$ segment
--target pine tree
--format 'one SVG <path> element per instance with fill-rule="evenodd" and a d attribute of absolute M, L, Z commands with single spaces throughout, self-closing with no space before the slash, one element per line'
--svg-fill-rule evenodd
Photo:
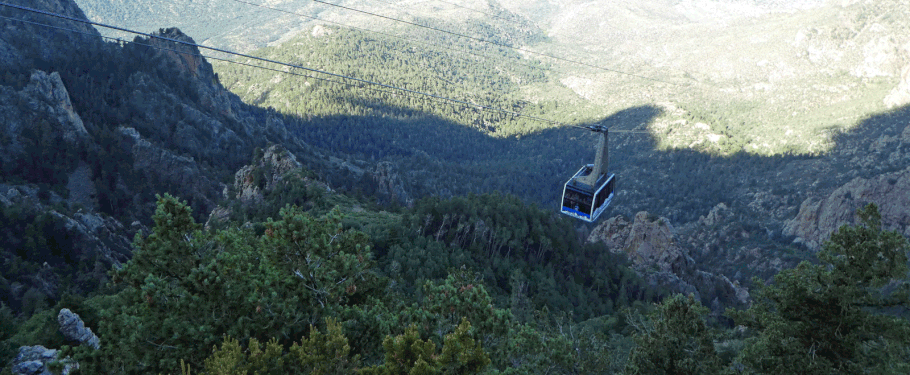
<path fill-rule="evenodd" d="M 675 375 L 692 374 L 717 374 L 720 369 L 720 361 L 713 344 L 713 334 L 704 321 L 708 310 L 691 296 L 676 295 L 667 299 L 652 313 L 650 323 L 640 328 L 633 338 L 637 346 L 632 352 L 624 372 L 628 374 L 671 374 Z"/>
<path fill-rule="evenodd" d="M 804 262 L 794 269 L 782 271 L 776 276 L 772 285 L 765 285 L 758 280 L 753 307 L 745 311 L 728 311 L 736 323 L 754 330 L 755 336 L 747 341 L 747 346 L 741 354 L 743 364 L 760 373 L 789 374 L 905 374 L 910 372 L 908 345 L 910 341 L 910 324 L 905 316 L 910 304 L 910 285 L 907 280 L 908 241 L 896 231 L 881 231 L 881 217 L 876 206 L 871 204 L 857 211 L 862 224 L 855 226 L 843 226 L 832 235 L 818 254 L 819 264 Z"/>

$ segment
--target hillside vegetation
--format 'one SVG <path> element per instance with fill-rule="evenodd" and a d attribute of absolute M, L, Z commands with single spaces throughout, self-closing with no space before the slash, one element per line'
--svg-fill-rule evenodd
<path fill-rule="evenodd" d="M 901 39 L 900 4 L 740 1 L 585 2 L 576 0 L 476 2 L 351 2 L 347 4 L 391 14 L 512 45 L 599 63 L 613 72 L 468 40 L 451 44 L 486 56 L 466 55 L 336 25 L 294 23 L 287 16 L 237 34 L 214 23 L 210 32 L 227 32 L 243 48 L 273 44 L 252 53 L 289 62 L 580 125 L 598 124 L 647 132 L 610 135 L 610 171 L 618 173 L 617 194 L 604 219 L 594 227 L 558 214 L 556 206 L 566 178 L 591 159 L 595 135 L 587 131 L 365 87 L 208 62 L 196 48 L 153 37 L 106 43 L 86 25 L 0 7 L 0 283 L 0 353 L 3 374 L 60 371 L 78 361 L 78 373 L 253 374 L 257 373 L 420 374 L 904 373 L 910 369 L 907 190 L 910 167 L 910 106 L 898 103 L 886 111 L 880 95 L 894 86 Z M 215 19 L 220 2 L 156 2 L 143 14 L 131 3 L 95 2 L 119 22 L 196 9 L 198 19 Z M 822 29 L 793 48 L 773 48 L 800 24 L 822 25 L 832 16 L 847 17 L 846 29 Z M 388 32 L 442 45 L 450 39 L 429 31 L 374 22 Z M 84 15 L 71 0 L 10 0 L 80 18 Z M 756 37 L 749 44 L 768 56 L 768 64 L 751 60 L 736 34 Z M 649 47 L 639 42 L 673 34 L 692 40 Z M 156 36 L 190 42 L 194 40 L 174 27 L 155 31 Z M 239 23 L 245 8 L 234 2 L 224 10 Z M 846 129 L 830 121 L 843 113 L 856 117 Z M 77 316 L 78 336 L 60 326 L 71 318 Z M 15 20 L 79 29 L 79 34 Z M 597 19 L 586 27 L 570 20 Z M 366 15 L 347 19 L 360 26 Z M 608 39 L 603 29 L 622 30 Z"/>
<path fill-rule="evenodd" d="M 592 121 L 628 107 L 656 104 L 665 111 L 650 128 L 661 149 L 692 149 L 726 155 L 743 152 L 768 156 L 786 153 L 813 154 L 831 152 L 835 135 L 853 128 L 863 116 L 905 103 L 897 93 L 903 69 L 908 66 L 907 7 L 901 1 L 849 2 L 802 1 L 798 2 L 717 1 L 584 2 L 570 0 L 547 2 L 503 1 L 473 1 L 458 3 L 430 1 L 420 3 L 343 1 L 344 6 L 563 58 L 555 59 L 521 51 L 522 60 L 514 60 L 515 52 L 349 10 L 311 2 L 282 1 L 265 4 L 292 14 L 230 1 L 223 4 L 213 2 L 154 4 L 145 12 L 131 12 L 126 5 L 106 0 L 83 0 L 91 16 L 114 17 L 123 24 L 145 27 L 155 20 L 186 28 L 202 35 L 224 35 L 200 38 L 210 45 L 248 50 L 268 46 L 295 49 L 283 43 L 313 32 L 315 27 L 363 28 L 410 39 L 491 56 L 483 58 L 398 39 L 390 43 L 383 34 L 368 33 L 358 37 L 368 51 L 394 51 L 391 55 L 428 54 L 463 66 L 465 58 L 477 66 L 434 76 L 411 71 L 424 69 L 418 63 L 385 76 L 377 81 L 401 82 L 401 78 L 435 93 L 442 89 L 461 99 L 474 98 L 481 104 L 499 104 L 562 122 Z M 464 80 L 501 75 L 508 77 L 521 64 L 546 66 L 547 78 L 513 82 L 514 87 L 462 94 Z M 346 63 L 309 66 L 305 60 L 290 58 L 306 66 L 337 72 L 368 72 L 384 54 L 373 56 L 345 54 Z M 272 76 L 235 87 L 238 95 L 268 91 L 298 105 L 305 97 L 282 89 L 270 90 Z M 543 109 L 510 106 L 513 101 L 530 103 Z M 173 14 L 199 14 L 204 20 L 177 17 Z M 224 15 L 219 23 L 206 17 L 213 14 Z M 363 93 L 371 99 L 383 94 Z M 461 122 L 473 125 L 473 117 Z M 322 56 L 320 63 L 333 57 Z"/>

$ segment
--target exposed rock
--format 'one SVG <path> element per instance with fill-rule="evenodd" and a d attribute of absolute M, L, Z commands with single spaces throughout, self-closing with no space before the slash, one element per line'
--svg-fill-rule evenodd
<path fill-rule="evenodd" d="M 668 220 L 651 215 L 646 212 L 639 212 L 631 224 L 623 217 L 619 216 L 609 219 L 594 229 L 587 242 L 605 242 L 612 252 L 624 252 L 638 269 L 655 268 L 661 271 L 672 271 L 690 267 L 692 262 L 675 243 L 673 229 Z"/>
<path fill-rule="evenodd" d="M 901 81 L 884 99 L 884 103 L 889 109 L 902 106 L 910 103 L 910 65 L 906 65 L 901 74 Z M 907 49 L 910 54 L 910 45 L 908 45 Z"/>
<path fill-rule="evenodd" d="M 213 200 L 218 196 L 222 189 L 221 184 L 210 179 L 208 175 L 201 170 L 194 158 L 178 155 L 169 150 L 160 147 L 141 137 L 135 128 L 121 127 L 117 129 L 122 136 L 122 145 L 131 151 L 134 162 L 133 168 L 161 184 L 170 186 L 186 199 L 190 199 L 201 205 L 204 211 L 210 210 L 214 205 Z"/>
<path fill-rule="evenodd" d="M 262 157 L 256 160 L 254 165 L 246 165 L 235 174 L 234 185 L 237 192 L 235 197 L 245 204 L 257 203 L 262 201 L 264 192 L 274 189 L 285 177 L 288 172 L 302 169 L 302 165 L 297 161 L 296 157 L 281 146 L 274 145 L 267 148 L 263 153 Z"/>
<path fill-rule="evenodd" d="M 213 110 L 233 120 L 237 120 L 230 93 L 221 86 L 211 64 L 202 57 L 198 48 L 184 43 L 196 44 L 193 39 L 176 28 L 160 29 L 151 35 L 159 36 L 173 41 L 156 38 L 150 38 L 146 43 L 158 48 L 157 53 L 163 56 L 177 66 L 180 71 L 186 72 L 192 77 L 197 93 L 201 96 L 199 101 L 204 108 Z"/>
<path fill-rule="evenodd" d="M 43 375 L 60 374 L 67 375 L 79 369 L 79 364 L 68 357 L 62 359 L 58 357 L 59 353 L 57 349 L 48 349 L 40 345 L 34 346 L 22 346 L 11 364 L 12 373 L 18 375 Z M 83 322 L 79 316 L 68 309 L 62 309 L 58 315 L 61 333 L 69 340 L 78 341 L 84 345 L 97 349 L 99 348 L 99 339 L 89 328 L 85 327 Z M 60 372 L 51 372 L 49 364 L 57 362 L 60 366 Z"/>
<path fill-rule="evenodd" d="M 13 360 L 11 364 L 12 373 L 18 375 L 51 375 L 56 373 L 52 373 L 49 368 L 49 364 L 57 361 L 62 362 L 62 368 L 59 374 L 66 375 L 72 373 L 79 368 L 79 364 L 68 358 L 58 359 L 58 350 L 54 349 L 48 349 L 43 346 L 37 345 L 35 346 L 26 346 L 20 347 L 18 354 Z"/>
<path fill-rule="evenodd" d="M 55 72 L 49 74 L 35 69 L 31 74 L 27 85 L 18 92 L 9 87 L 0 86 L 0 139 L 6 139 L 0 146 L 4 151 L 0 156 L 0 160 L 11 162 L 20 157 L 28 156 L 22 146 L 22 139 L 25 132 L 36 133 L 46 140 L 60 140 L 73 147 L 88 139 L 88 133 L 82 120 L 74 110 L 67 91 L 62 82 L 59 74 Z"/>
<path fill-rule="evenodd" d="M 697 295 L 706 305 L 715 299 L 726 305 L 742 305 L 748 303 L 748 291 L 722 275 L 719 276 L 699 269 L 696 263 L 684 248 L 679 245 L 674 228 L 668 219 L 643 212 L 639 212 L 631 223 L 622 216 L 617 216 L 606 220 L 595 228 L 588 238 L 588 242 L 604 242 L 612 252 L 627 254 L 636 270 L 647 278 L 652 285 L 666 287 L 676 292 Z M 708 216 L 715 220 L 724 211 L 724 207 L 716 207 Z"/>
<path fill-rule="evenodd" d="M 412 207 L 415 201 L 409 195 L 405 188 L 400 175 L 394 163 L 388 162 L 379 162 L 374 171 L 374 177 L 378 185 L 377 194 L 379 196 L 388 197 L 402 205 L 408 207 Z"/>
<path fill-rule="evenodd" d="M 796 217 L 786 223 L 784 227 L 784 234 L 797 237 L 794 242 L 805 244 L 809 249 L 818 250 L 831 233 L 843 225 L 851 225 L 856 223 L 855 210 L 869 203 L 878 204 L 884 227 L 897 230 L 910 237 L 910 167 L 901 171 L 886 173 L 870 179 L 856 178 L 837 189 L 826 198 L 809 197 L 803 202 Z"/>
<path fill-rule="evenodd" d="M 82 160 L 78 167 L 68 176 L 67 189 L 69 192 L 69 201 L 80 204 L 87 209 L 94 210 L 97 206 L 97 191 L 94 183 L 92 179 L 92 172 L 90 167 Z"/>
<path fill-rule="evenodd" d="M 226 222 L 230 217 L 232 213 L 231 209 L 220 206 L 216 206 L 211 212 L 204 226 L 206 230 L 212 229 L 216 224 Z"/>
<path fill-rule="evenodd" d="M 49 74 L 36 69 L 32 74 L 28 85 L 23 90 L 21 94 L 31 99 L 27 104 L 31 111 L 49 113 L 51 118 L 57 118 L 58 128 L 64 140 L 71 142 L 78 140 L 83 140 L 88 137 L 88 133 L 83 122 L 74 109 L 67 91 L 61 79 L 60 75 L 56 72 Z"/>
<path fill-rule="evenodd" d="M 711 209 L 707 216 L 701 216 L 698 221 L 699 224 L 710 227 L 720 224 L 724 221 L 728 219 L 731 215 L 730 209 L 724 203 L 720 203 Z"/>
<path fill-rule="evenodd" d="M 80 317 L 67 308 L 65 308 L 60 310 L 58 317 L 58 322 L 60 326 L 60 331 L 68 340 L 77 341 L 84 345 L 91 347 L 95 349 L 99 349 L 99 338 L 92 332 L 90 328 L 85 327 L 84 323 Z"/>

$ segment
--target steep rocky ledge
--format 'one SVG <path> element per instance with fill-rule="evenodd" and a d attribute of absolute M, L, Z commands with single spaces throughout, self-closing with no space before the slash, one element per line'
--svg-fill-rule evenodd
<path fill-rule="evenodd" d="M 855 225 L 855 210 L 869 203 L 877 204 L 882 215 L 882 222 L 886 228 L 898 230 L 906 236 L 910 236 L 910 167 L 900 171 L 882 174 L 871 179 L 856 178 L 842 186 L 826 197 L 821 198 L 811 197 L 803 201 L 797 216 L 787 222 L 784 228 L 784 235 L 796 236 L 794 242 L 803 244 L 813 250 L 818 250 L 831 233 L 843 225 Z"/>
<path fill-rule="evenodd" d="M 651 284 L 665 287 L 675 292 L 694 295 L 711 306 L 715 313 L 721 312 L 722 306 L 743 305 L 748 302 L 749 295 L 747 290 L 723 275 L 716 275 L 700 269 L 689 253 L 679 245 L 676 231 L 668 219 L 643 212 L 638 212 L 631 223 L 621 215 L 606 220 L 595 228 L 587 239 L 588 242 L 604 242 L 612 252 L 626 254 L 637 271 L 649 280 Z"/>

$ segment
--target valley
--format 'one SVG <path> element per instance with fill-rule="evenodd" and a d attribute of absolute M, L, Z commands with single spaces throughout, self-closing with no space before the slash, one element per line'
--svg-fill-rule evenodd
<path fill-rule="evenodd" d="M 340 373 L 397 373 L 388 356 L 419 354 L 428 368 L 449 373 L 649 373 L 659 357 L 680 355 L 701 374 L 745 366 L 760 373 L 779 373 L 776 362 L 759 362 L 762 350 L 776 351 L 767 318 L 783 327 L 808 315 L 873 322 L 857 326 L 857 348 L 799 368 L 877 369 L 907 365 L 903 351 L 862 354 L 869 344 L 905 348 L 906 312 L 879 306 L 853 310 L 853 297 L 900 305 L 904 286 L 910 216 L 910 34 L 906 1 L 493 1 L 227 1 L 14 0 L 18 4 L 154 33 L 152 38 L 137 37 L 0 6 L 0 202 L 3 272 L 0 276 L 0 356 L 17 358 L 2 371 L 49 365 L 50 347 L 79 361 L 83 373 L 200 371 L 215 374 L 219 365 L 292 374 L 329 367 Z M 592 161 L 595 135 L 568 125 L 595 125 L 642 132 L 610 134 L 610 170 L 618 176 L 616 197 L 599 223 L 583 224 L 556 213 L 564 182 L 579 166 Z M 100 336 L 100 349 L 57 331 L 64 307 Z M 702 354 L 697 360 L 663 347 L 678 330 L 665 324 L 712 328 L 684 332 Z M 330 73 L 334 76 L 201 50 L 172 40 L 223 48 Z M 779 308 L 784 287 L 803 292 L 800 276 L 818 284 L 794 304 L 808 309 L 789 315 Z M 456 100 L 444 101 L 403 93 L 394 86 Z M 859 255 L 870 245 L 881 251 L 878 258 Z M 391 85 L 379 88 L 341 76 Z M 860 289 L 839 290 L 847 278 Z M 845 254 L 866 263 L 842 264 Z M 881 271 L 872 276 L 851 269 Z"/>

